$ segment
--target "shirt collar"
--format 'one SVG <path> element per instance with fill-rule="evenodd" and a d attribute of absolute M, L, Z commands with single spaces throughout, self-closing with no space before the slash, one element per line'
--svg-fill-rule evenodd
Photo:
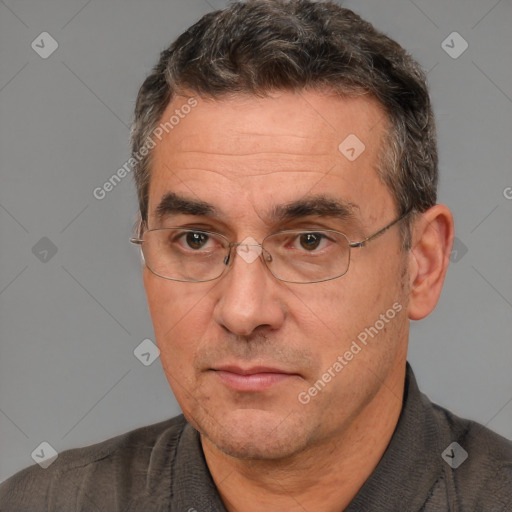
<path fill-rule="evenodd" d="M 185 426 L 177 449 L 171 486 L 171 512 L 192 512 L 196 511 L 203 512 L 226 512 L 210 473 L 202 449 L 199 433 L 187 422 Z"/>
<path fill-rule="evenodd" d="M 385 452 L 378 465 L 345 511 L 352 512 L 375 510 L 382 512 L 394 512 L 398 510 L 418 511 L 422 509 L 436 481 L 443 473 L 441 454 L 442 450 L 439 445 L 439 428 L 435 419 L 431 402 L 420 392 L 411 367 L 407 364 L 402 411 L 393 436 Z"/>

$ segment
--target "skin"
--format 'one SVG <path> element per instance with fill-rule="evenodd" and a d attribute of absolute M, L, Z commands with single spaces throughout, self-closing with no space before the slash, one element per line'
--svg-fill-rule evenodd
<path fill-rule="evenodd" d="M 144 267 L 143 278 L 164 372 L 187 419 L 199 431 L 207 464 L 228 511 L 340 511 L 349 504 L 382 457 L 400 415 L 410 319 L 422 319 L 435 308 L 449 261 L 454 225 L 448 208 L 438 204 L 414 220 L 412 250 L 403 252 L 398 224 L 363 248 L 352 250 L 349 272 L 341 278 L 314 284 L 291 284 L 274 279 L 260 258 L 250 264 L 237 255 L 228 271 L 218 280 L 202 283 L 182 283 L 161 279 Z M 391 193 L 377 176 L 378 153 L 386 125 L 381 107 L 369 97 L 341 98 L 327 92 L 311 91 L 298 93 L 280 92 L 267 97 L 240 96 L 217 100 L 198 100 L 198 105 L 154 148 L 149 197 L 149 228 L 177 226 L 209 229 L 239 242 L 250 236 L 260 242 L 267 235 L 282 229 L 336 229 L 357 242 L 399 216 Z M 321 194 L 354 204 L 354 215 L 349 221 L 317 215 L 282 223 L 268 215 L 274 206 Z M 403 309 L 307 404 L 300 403 L 297 396 L 315 384 L 366 327 L 371 326 L 397 302 Z M 292 374 L 266 390 L 255 392 L 236 391 L 225 384 L 216 368 L 226 364 L 244 366 L 271 366 Z M 213 205 L 219 213 L 216 217 L 175 214 L 159 220 L 155 209 L 168 191 Z M 356 134 L 367 148 L 353 163 L 338 151 L 338 146 L 349 134 Z M 162 119 L 168 119 L 187 99 L 179 96 L 172 101 Z"/>

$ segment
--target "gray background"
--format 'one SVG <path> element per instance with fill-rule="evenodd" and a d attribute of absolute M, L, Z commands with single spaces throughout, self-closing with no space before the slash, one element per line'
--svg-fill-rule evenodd
<path fill-rule="evenodd" d="M 179 411 L 158 361 L 146 367 L 132 353 L 145 338 L 154 339 L 141 279 L 138 250 L 128 243 L 136 213 L 136 195 L 130 174 L 101 201 L 92 195 L 129 157 L 128 134 L 136 92 L 163 48 L 203 14 L 226 3 L 219 0 L 88 0 L 0 0 L 0 226 L 0 481 L 33 462 L 31 452 L 45 440 L 58 451 L 97 442 L 117 434 L 176 415 Z M 458 414 L 475 419 L 512 439 L 512 266 L 512 199 L 512 151 L 512 30 L 511 0 L 414 0 L 363 0 L 344 2 L 408 49 L 427 71 L 438 122 L 441 177 L 439 200 L 454 209 L 458 242 L 443 294 L 436 311 L 426 320 L 412 324 L 410 358 L 423 392 Z M 456 30 L 470 45 L 458 58 L 451 58 L 441 43 Z M 46 30 L 60 46 L 45 60 L 30 45 Z M 453 54 L 462 48 L 460 39 L 447 39 Z"/>

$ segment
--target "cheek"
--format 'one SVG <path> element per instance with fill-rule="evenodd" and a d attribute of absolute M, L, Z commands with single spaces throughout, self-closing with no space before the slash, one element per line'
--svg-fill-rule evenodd
<path fill-rule="evenodd" d="M 157 343 L 161 353 L 161 360 L 165 369 L 173 369 L 178 370 L 187 369 L 192 372 L 193 367 L 191 363 L 196 352 L 205 338 L 205 334 L 212 317 L 209 304 L 208 296 L 211 285 L 207 287 L 203 284 L 196 285 L 167 281 L 152 274 L 145 269 L 144 274 L 144 282 L 149 308 Z"/>
<path fill-rule="evenodd" d="M 143 278 L 148 305 L 153 325 L 154 330 L 158 340 L 162 333 L 171 328 L 176 313 L 176 308 L 171 307 L 172 304 L 180 304 L 176 300 L 175 293 L 171 284 L 163 279 L 156 276 L 145 268 L 143 272 Z"/>
<path fill-rule="evenodd" d="M 170 333 L 171 330 L 183 328 L 184 324 L 191 321 L 190 319 L 197 316 L 201 311 L 201 304 L 209 293 L 209 289 L 202 284 L 197 284 L 183 283 L 167 280 L 154 275 L 146 268 L 143 269 L 143 278 L 149 309 L 155 330 L 159 333 Z"/>
<path fill-rule="evenodd" d="M 309 338 L 314 340 L 324 348 L 331 347 L 337 350 L 351 336 L 366 319 L 371 309 L 374 298 L 370 298 L 358 285 L 354 288 L 344 276 L 330 282 L 320 283 L 300 296 L 296 304 L 295 315 L 295 320 L 303 332 L 307 332 Z"/>
<path fill-rule="evenodd" d="M 374 265 L 369 269 L 369 261 L 363 262 L 362 257 L 360 262 L 352 261 L 349 273 L 338 279 L 316 285 L 297 296 L 296 307 L 289 310 L 294 311 L 294 319 L 304 340 L 314 340 L 318 356 L 322 358 L 324 365 L 346 350 L 352 341 L 357 339 L 358 335 L 372 325 L 397 302 L 404 303 L 401 270 L 398 265 L 390 261 L 381 265 Z M 389 326 L 386 324 L 382 332 L 385 337 Z"/>

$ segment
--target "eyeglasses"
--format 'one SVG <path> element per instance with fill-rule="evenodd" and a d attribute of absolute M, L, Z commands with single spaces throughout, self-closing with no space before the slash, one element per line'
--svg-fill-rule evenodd
<path fill-rule="evenodd" d="M 281 281 L 301 284 L 322 282 L 338 278 L 347 273 L 349 266 L 351 249 L 363 247 L 403 219 L 411 212 L 408 211 L 360 242 L 350 242 L 345 234 L 332 230 L 286 230 L 267 235 L 261 243 L 249 238 L 240 243 L 230 241 L 221 234 L 206 230 L 171 227 L 147 230 L 143 233 L 142 238 L 130 238 L 130 242 L 140 245 L 146 266 L 154 274 L 165 279 L 182 282 L 205 282 L 217 279 L 228 269 L 234 260 L 233 249 L 236 248 L 236 253 L 249 263 L 261 258 L 274 277 Z"/>

